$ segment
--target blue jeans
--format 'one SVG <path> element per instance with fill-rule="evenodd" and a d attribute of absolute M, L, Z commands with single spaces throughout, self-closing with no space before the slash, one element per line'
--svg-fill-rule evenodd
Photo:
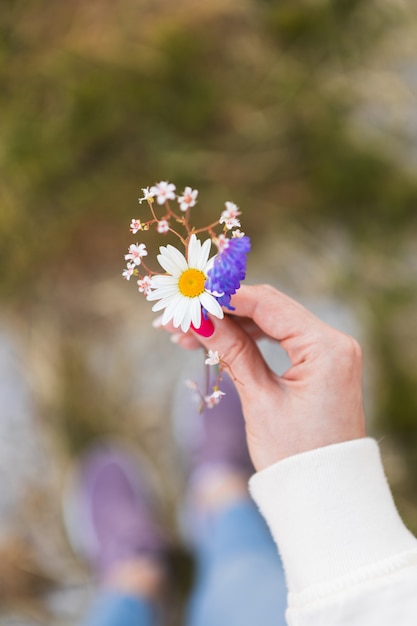
<path fill-rule="evenodd" d="M 274 543 L 264 521 L 251 500 L 245 500 L 223 509 L 211 520 L 209 532 L 204 535 L 197 550 L 197 579 L 187 612 L 187 626 L 285 626 L 286 590 L 283 568 Z M 113 593 L 107 593 L 100 596 L 85 626 L 157 626 L 156 612 L 150 603 L 142 598 Z"/>

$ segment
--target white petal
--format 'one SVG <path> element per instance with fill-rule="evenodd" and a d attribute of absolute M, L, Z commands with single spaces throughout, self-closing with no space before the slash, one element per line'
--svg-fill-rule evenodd
<path fill-rule="evenodd" d="M 187 308 L 189 303 L 187 298 L 182 298 L 180 303 L 177 306 L 174 315 L 173 321 L 174 327 L 179 327 L 182 322 L 186 314 Z"/>
<path fill-rule="evenodd" d="M 202 306 L 207 309 L 208 312 L 220 319 L 222 319 L 224 316 L 223 310 L 215 298 L 208 293 L 204 291 L 199 297 Z"/>
<path fill-rule="evenodd" d="M 152 277 L 152 286 L 153 288 L 171 285 L 175 285 L 178 283 L 178 279 L 174 276 L 170 275 L 156 275 Z"/>
<path fill-rule="evenodd" d="M 171 288 L 160 288 L 150 292 L 149 296 L 147 297 L 148 301 L 152 301 L 162 299 L 166 299 L 167 297 L 171 297 L 175 296 L 178 292 L 178 290 L 175 286 Z"/>
<path fill-rule="evenodd" d="M 186 260 L 184 256 L 178 249 L 173 246 L 169 244 L 167 246 L 167 251 L 175 262 L 180 267 L 181 271 L 184 271 L 189 268 Z"/>
<path fill-rule="evenodd" d="M 177 307 L 181 302 L 183 298 L 180 294 L 173 298 L 166 308 L 163 314 L 162 319 L 162 325 L 164 325 L 173 318 L 174 315 Z"/>
<path fill-rule="evenodd" d="M 197 267 L 197 269 L 204 271 L 206 267 L 211 247 L 211 240 L 207 239 L 202 246 L 200 254 L 199 263 Z"/>
<path fill-rule="evenodd" d="M 177 296 L 172 296 L 164 298 L 161 299 L 153 305 L 152 310 L 153 311 L 155 312 L 169 307 L 173 300 Z M 147 299 L 149 300 L 149 296 Z"/>
<path fill-rule="evenodd" d="M 190 239 L 188 247 L 188 266 L 192 268 L 199 268 L 199 264 L 201 247 L 201 243 L 193 233 Z"/>
<path fill-rule="evenodd" d="M 191 307 L 188 305 L 185 310 L 181 323 L 181 328 L 183 332 L 187 332 L 190 328 L 191 320 Z M 192 302 L 188 303 L 191 304 L 191 303 Z"/>
<path fill-rule="evenodd" d="M 165 271 L 174 276 L 179 276 L 182 272 L 186 270 L 188 266 L 184 256 L 176 249 L 170 245 L 166 247 L 162 246 L 161 245 L 160 250 L 161 254 L 157 256 L 158 261 Z"/>
<path fill-rule="evenodd" d="M 192 300 L 191 307 L 191 320 L 194 326 L 194 327 L 199 328 L 199 327 L 201 323 L 201 307 L 199 298 L 195 298 Z"/>
<path fill-rule="evenodd" d="M 215 259 L 217 255 L 215 255 L 208 260 L 203 271 L 207 276 L 207 274 L 211 268 L 212 269 L 214 262 Z"/>

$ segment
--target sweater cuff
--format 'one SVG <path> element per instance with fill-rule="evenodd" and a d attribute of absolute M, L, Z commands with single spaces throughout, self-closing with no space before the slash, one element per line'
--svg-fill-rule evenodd
<path fill-rule="evenodd" d="M 373 439 L 365 438 L 332 445 L 289 457 L 255 474 L 249 482 L 251 494 L 268 524 L 281 554 L 285 570 L 289 593 L 299 593 L 311 587 L 334 581 L 416 549 L 417 541 L 405 527 L 397 512 L 384 472 L 377 443 Z"/>

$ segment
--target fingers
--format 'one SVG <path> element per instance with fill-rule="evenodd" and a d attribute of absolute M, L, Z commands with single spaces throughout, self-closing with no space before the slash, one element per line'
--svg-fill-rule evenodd
<path fill-rule="evenodd" d="M 197 348 L 201 348 L 201 344 L 193 332 L 182 333 L 184 332 L 178 332 L 178 328 L 174 328 L 174 324 L 167 324 L 164 328 L 170 333 L 172 342 L 179 345 L 186 350 L 196 350 Z M 228 314 L 228 317 L 234 321 L 239 326 L 253 339 L 257 341 L 266 337 L 265 333 L 250 319 L 247 317 L 236 317 L 233 315 Z"/>
<path fill-rule="evenodd" d="M 256 346 L 254 338 L 259 338 L 263 334 L 278 341 L 287 352 L 293 365 L 297 365 L 311 359 L 312 354 L 324 349 L 333 339 L 334 331 L 297 302 L 269 285 L 260 285 L 256 286 L 242 286 L 232 299 L 232 304 L 235 308 L 233 315 L 227 315 L 220 321 L 214 318 L 215 332 L 211 338 L 204 338 L 192 332 L 179 336 L 176 329 L 172 340 L 186 349 L 195 349 L 200 345 L 219 351 L 224 360 L 238 363 L 237 367 L 242 375 L 243 369 L 241 365 L 245 362 L 246 376 L 249 368 L 256 378 L 263 377 L 268 370 Z M 232 360 L 229 355 L 231 349 L 233 356 Z M 237 372 L 231 375 L 238 377 Z M 254 362 L 249 361 L 253 356 Z"/>
<path fill-rule="evenodd" d="M 293 364 L 303 361 L 305 357 L 305 351 L 318 336 L 322 334 L 327 326 L 300 304 L 269 285 L 258 285 L 256 286 L 242 286 L 232 299 L 232 304 L 235 308 L 234 315 L 241 317 L 248 317 L 268 336 L 278 341 L 287 352 Z"/>

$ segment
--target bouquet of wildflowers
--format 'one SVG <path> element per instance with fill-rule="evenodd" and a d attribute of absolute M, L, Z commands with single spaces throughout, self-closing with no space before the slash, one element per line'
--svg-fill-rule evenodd
<path fill-rule="evenodd" d="M 142 189 L 143 197 L 139 199 L 140 204 L 146 201 L 150 211 L 149 220 L 132 219 L 129 230 L 134 234 L 154 228 L 163 236 L 171 233 L 178 239 L 181 250 L 170 244 L 160 247 L 156 257 L 161 269 L 152 269 L 148 263 L 149 254 L 145 243 L 132 243 L 125 255 L 127 266 L 122 275 L 127 281 L 133 276 L 137 277 L 138 288 L 148 301 L 154 302 L 152 310 L 162 312 L 161 325 L 170 324 L 186 333 L 191 329 L 204 336 L 210 336 L 214 328 L 208 314 L 222 319 L 224 315 L 223 308 L 233 310 L 230 301 L 246 274 L 246 260 L 250 247 L 250 239 L 241 230 L 240 211 L 234 203 L 228 201 L 218 220 L 205 227 L 196 229 L 191 224 L 190 217 L 197 202 L 198 191 L 186 186 L 181 196 L 176 195 L 176 185 L 162 180 L 156 185 Z M 200 394 L 205 406 L 215 406 L 223 394 L 219 391 L 216 383 L 210 395 Z M 222 360 L 217 353 L 210 351 L 206 360 L 206 365 L 220 365 L 220 377 Z M 217 253 L 209 257 L 213 243 Z M 172 202 L 176 202 L 179 206 L 172 209 Z M 206 235 L 203 243 L 199 237 Z"/>

